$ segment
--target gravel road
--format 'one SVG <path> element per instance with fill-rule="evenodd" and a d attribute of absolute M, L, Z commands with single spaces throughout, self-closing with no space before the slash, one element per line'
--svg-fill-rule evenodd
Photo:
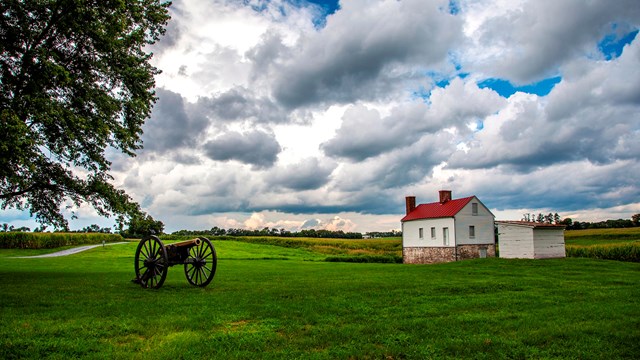
<path fill-rule="evenodd" d="M 103 246 L 101 243 L 97 245 L 87 245 L 60 251 L 48 254 L 32 256 L 14 257 L 15 258 L 45 258 L 52 257 L 67 256 L 94 248 L 98 247 Z M 106 243 L 105 246 L 129 243 L 127 242 L 117 242 L 115 243 Z"/>

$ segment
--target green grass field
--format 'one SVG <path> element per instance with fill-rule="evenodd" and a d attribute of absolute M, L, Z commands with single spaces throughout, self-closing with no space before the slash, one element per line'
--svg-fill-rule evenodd
<path fill-rule="evenodd" d="M 67 257 L 39 259 L 8 259 L 25 251 L 0 249 L 0 359 L 132 358 L 147 359 L 208 358 L 233 359 L 263 358 L 340 359 L 467 358 L 482 359 L 511 358 L 560 358 L 583 359 L 639 358 L 640 348 L 640 264 L 590 259 L 525 260 L 483 259 L 436 265 L 324 263 L 326 254 L 308 249 L 228 241 L 214 241 L 220 258 L 215 279 L 205 290 L 189 286 L 179 265 L 172 268 L 162 289 L 146 290 L 132 283 L 135 243 L 99 248 Z"/>

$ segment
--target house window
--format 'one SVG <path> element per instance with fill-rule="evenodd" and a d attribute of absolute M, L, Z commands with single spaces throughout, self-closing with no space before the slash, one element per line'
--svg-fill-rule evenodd
<path fill-rule="evenodd" d="M 419 228 L 419 238 L 422 239 L 423 239 L 424 235 L 423 237 L 423 228 Z"/>
<path fill-rule="evenodd" d="M 478 203 L 472 203 L 472 215 L 476 216 L 477 214 L 478 216 Z"/>
<path fill-rule="evenodd" d="M 432 239 L 436 239 L 436 229 L 435 227 L 431 227 L 431 237 Z"/>
<path fill-rule="evenodd" d="M 469 238 L 471 239 L 475 238 L 475 226 L 469 226 Z"/>
<path fill-rule="evenodd" d="M 443 245 L 448 246 L 449 244 L 449 230 L 446 226 L 444 229 L 443 227 Z"/>

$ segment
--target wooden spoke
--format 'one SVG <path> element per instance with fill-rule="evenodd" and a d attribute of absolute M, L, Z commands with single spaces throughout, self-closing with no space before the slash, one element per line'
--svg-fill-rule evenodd
<path fill-rule="evenodd" d="M 200 238 L 201 242 L 200 245 L 191 248 L 189 252 L 189 263 L 185 263 L 184 267 L 185 271 L 185 275 L 189 283 L 195 286 L 206 287 L 212 280 L 215 274 L 217 263 L 217 257 L 214 246 L 208 238 Z"/>
<path fill-rule="evenodd" d="M 166 279 L 168 262 L 166 249 L 160 239 L 155 236 L 150 236 L 142 239 L 138 245 L 135 256 L 135 270 L 137 282 L 144 288 L 160 288 Z"/>

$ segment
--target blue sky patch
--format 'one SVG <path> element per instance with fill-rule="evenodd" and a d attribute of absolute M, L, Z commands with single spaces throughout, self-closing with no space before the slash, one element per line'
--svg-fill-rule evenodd
<path fill-rule="evenodd" d="M 460 11 L 460 6 L 457 0 L 450 0 L 449 3 L 449 13 L 453 15 L 457 15 Z"/>
<path fill-rule="evenodd" d="M 319 16 L 312 20 L 316 28 L 323 28 L 326 24 L 326 17 L 334 13 L 340 9 L 339 0 L 287 0 L 285 1 L 297 7 L 306 7 L 312 4 L 321 10 Z M 266 10 L 271 0 L 267 0 L 262 2 L 255 3 L 248 0 L 243 0 L 244 5 L 250 6 L 255 12 L 262 12 Z M 284 6 L 280 5 L 278 9 L 283 16 L 287 15 L 286 11 Z"/>
<path fill-rule="evenodd" d="M 631 43 L 635 38 L 639 31 L 637 29 L 633 31 L 623 34 L 621 34 L 615 31 L 618 26 L 612 25 L 612 29 L 614 32 L 607 34 L 598 44 L 598 48 L 603 55 L 606 60 L 611 60 L 619 57 L 622 53 L 624 46 Z"/>
<path fill-rule="evenodd" d="M 317 5 L 322 8 L 325 12 L 325 16 L 327 16 L 334 13 L 340 8 L 338 0 L 307 0 L 297 1 L 293 0 L 293 3 L 302 3 L 306 2 L 311 3 Z"/>
<path fill-rule="evenodd" d="M 489 88 L 495 91 L 500 95 L 506 98 L 508 98 L 516 92 L 523 92 L 540 96 L 544 96 L 548 95 L 555 85 L 560 82 L 562 78 L 560 76 L 556 76 L 542 80 L 538 82 L 521 86 L 515 86 L 507 80 L 494 78 L 491 78 L 478 82 L 478 88 Z"/>
<path fill-rule="evenodd" d="M 313 20 L 314 26 L 317 28 L 323 28 L 326 24 L 326 18 L 340 9 L 339 0 L 288 0 L 289 2 L 298 7 L 303 6 L 310 4 L 316 5 L 317 7 L 321 9 L 321 13 L 319 17 Z"/>

